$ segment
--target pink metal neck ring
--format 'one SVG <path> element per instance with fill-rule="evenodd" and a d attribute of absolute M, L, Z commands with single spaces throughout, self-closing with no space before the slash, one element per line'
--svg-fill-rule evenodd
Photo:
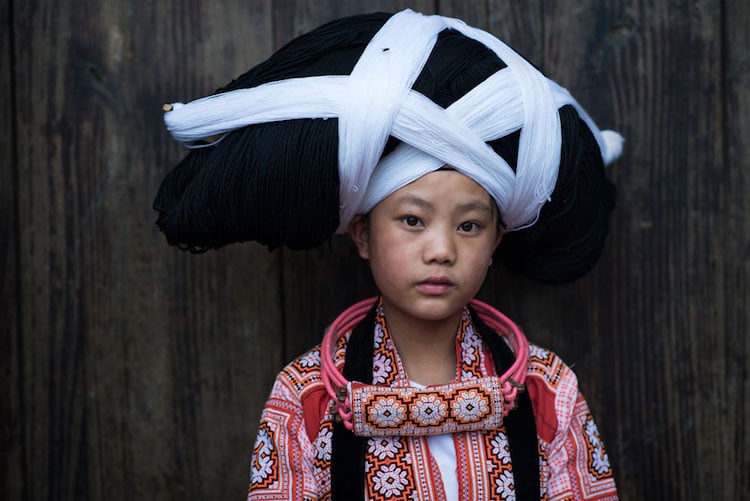
<path fill-rule="evenodd" d="M 321 369 L 322 377 L 327 393 L 334 401 L 339 415 L 347 429 L 353 429 L 351 405 L 349 398 L 350 384 L 332 362 L 338 340 L 361 322 L 378 298 L 370 298 L 359 302 L 348 308 L 337 317 L 326 332 L 321 345 Z M 516 358 L 513 364 L 500 378 L 505 404 L 503 414 L 504 416 L 515 407 L 515 400 L 519 391 L 524 389 L 529 354 L 528 341 L 515 323 L 493 307 L 481 301 L 474 299 L 469 304 L 489 327 L 507 337 Z"/>

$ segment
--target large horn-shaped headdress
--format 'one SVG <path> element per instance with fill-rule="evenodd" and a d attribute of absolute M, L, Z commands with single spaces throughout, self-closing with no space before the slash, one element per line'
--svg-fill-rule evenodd
<path fill-rule="evenodd" d="M 477 181 L 496 202 L 507 231 L 517 230 L 500 251 L 515 268 L 546 281 L 570 280 L 588 270 L 601 252 L 614 193 L 602 169 L 621 154 L 622 138 L 615 132 L 601 131 L 567 91 L 549 79 L 497 38 L 453 18 L 422 15 L 407 9 L 392 16 L 373 14 L 334 21 L 296 40 L 216 94 L 185 104 L 170 104 L 164 120 L 173 136 L 195 150 L 166 178 L 154 205 L 160 213 L 159 224 L 170 242 L 195 250 L 218 247 L 234 241 L 255 240 L 273 247 L 310 248 L 327 240 L 335 230 L 343 233 L 354 215 L 366 212 L 391 193 L 426 174 L 447 165 Z M 566 213 L 574 227 L 573 235 L 560 225 Z M 556 219 L 554 225 L 542 224 L 546 217 Z M 569 193 L 557 193 L 564 185 Z M 549 230 L 561 238 L 550 238 Z"/>

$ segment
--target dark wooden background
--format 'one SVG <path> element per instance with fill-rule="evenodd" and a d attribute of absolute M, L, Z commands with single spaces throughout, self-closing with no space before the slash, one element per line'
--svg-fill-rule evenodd
<path fill-rule="evenodd" d="M 183 153 L 162 128 L 161 103 L 189 100 L 212 92 L 295 36 L 333 18 L 354 13 L 407 7 L 458 17 L 500 36 L 575 94 L 603 127 L 620 130 L 627 139 L 625 154 L 610 170 L 620 192 L 606 253 L 592 274 L 570 285 L 549 288 L 496 268 L 481 294 L 518 321 L 532 340 L 556 350 L 575 368 L 606 441 L 623 500 L 742 499 L 750 488 L 750 401 L 748 324 L 750 115 L 750 2 L 739 0 L 388 1 L 0 0 L 0 347 L 0 498 L 6 500 L 112 500 L 243 499 L 249 476 L 249 456 L 260 411 L 275 374 L 286 361 L 315 343 L 338 310 L 373 291 L 367 269 L 344 238 L 311 253 L 270 252 L 255 244 L 238 245 L 196 257 L 169 247 L 155 227 L 151 204 L 161 178 Z"/>

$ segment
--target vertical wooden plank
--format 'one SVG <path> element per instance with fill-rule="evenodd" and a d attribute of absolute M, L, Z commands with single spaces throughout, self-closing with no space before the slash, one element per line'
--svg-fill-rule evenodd
<path fill-rule="evenodd" d="M 277 0 L 274 4 L 274 24 L 276 32 L 275 41 L 277 49 L 300 34 L 308 32 L 327 22 L 343 17 L 365 13 L 382 12 L 394 13 L 407 8 L 426 14 L 433 13 L 434 5 L 432 0 L 375 0 L 371 1 L 351 0 L 344 2 L 333 0 L 306 1 L 302 0 Z"/>
<path fill-rule="evenodd" d="M 171 354 L 169 415 L 164 416 L 178 425 L 171 427 L 170 456 L 174 478 L 162 475 L 158 477 L 162 496 L 229 499 L 243 497 L 249 481 L 249 461 L 259 415 L 281 358 L 279 332 L 282 326 L 279 284 L 279 256 L 255 244 L 237 245 L 204 255 L 192 256 L 165 247 L 161 235 L 157 237 L 169 285 L 162 293 L 175 297 L 169 317 L 169 350 Z M 211 93 L 269 54 L 271 50 L 271 2 L 222 2 L 210 4 L 192 1 L 187 5 L 176 3 L 156 15 L 161 19 L 178 18 L 180 23 L 162 32 L 172 38 L 154 62 L 173 61 L 161 74 L 164 83 L 153 89 L 166 92 L 155 98 L 157 109 L 163 99 L 189 100 Z M 161 162 L 157 179 L 163 176 L 167 168 L 185 153 L 181 151 L 167 162 Z M 134 37 L 145 49 L 155 41 L 145 32 Z M 172 143 L 159 124 L 157 129 L 168 143 Z M 154 182 L 149 197 L 156 193 Z"/>
<path fill-rule="evenodd" d="M 750 24 L 750 3 L 739 0 L 730 0 L 722 3 L 722 58 L 724 85 L 723 121 L 724 137 L 724 164 L 717 181 L 721 187 L 719 198 L 721 218 L 716 239 L 721 246 L 722 266 L 716 269 L 724 293 L 723 318 L 717 319 L 717 328 L 723 331 L 725 339 L 721 355 L 724 360 L 723 372 L 714 386 L 717 393 L 711 402 L 721 420 L 719 425 L 723 430 L 721 448 L 725 453 L 716 458 L 716 468 L 721 472 L 723 499 L 738 499 L 750 490 L 750 429 L 747 424 L 750 419 L 750 369 L 747 364 L 750 353 L 750 338 L 747 334 L 750 323 L 748 288 L 750 284 L 750 195 L 750 145 L 747 140 L 750 135 L 750 34 L 747 29 Z"/>
<path fill-rule="evenodd" d="M 10 499 L 21 499 L 23 495 L 22 483 L 19 479 L 23 478 L 22 457 L 22 429 L 24 425 L 18 389 L 20 378 L 20 351 L 21 333 L 17 324 L 20 308 L 17 203 L 17 159 L 14 108 L 14 83 L 13 74 L 15 61 L 13 47 L 14 16 L 12 0 L 2 0 L 0 4 L 0 21 L 2 28 L 0 35 L 0 102 L 0 127 L 5 132 L 0 138 L 0 303 L 0 392 L 3 397 L 0 403 L 0 462 L 3 466 L 0 475 L 0 491 Z"/>
<path fill-rule="evenodd" d="M 609 387 L 614 377 L 627 386 L 628 376 L 619 372 L 612 346 L 613 340 L 619 335 L 608 320 L 611 310 L 618 307 L 611 293 L 613 274 L 612 254 L 618 249 L 618 215 L 625 218 L 632 217 L 630 204 L 624 206 L 620 197 L 619 202 L 610 221 L 610 236 L 599 263 L 587 276 L 563 288 L 562 295 L 557 297 L 557 304 L 563 307 L 555 312 L 556 318 L 566 319 L 564 326 L 549 342 L 558 346 L 579 377 L 579 384 L 588 401 L 608 450 L 620 494 L 624 500 L 633 496 L 633 486 L 622 470 L 622 464 L 628 465 L 629 457 L 623 457 L 621 437 L 614 434 L 618 424 L 633 417 L 619 405 L 620 398 Z M 627 30 L 621 30 L 622 12 L 617 4 L 596 4 L 592 2 L 544 2 L 543 19 L 544 28 L 543 45 L 544 59 L 543 70 L 572 93 L 602 128 L 611 128 L 627 136 L 626 155 L 611 167 L 608 173 L 620 190 L 617 174 L 623 168 L 629 173 L 629 156 L 631 143 L 638 140 L 613 111 L 617 96 L 612 94 L 630 83 L 615 81 L 613 58 L 622 57 L 623 47 L 632 41 Z M 539 308 L 536 314 L 543 315 Z"/>
<path fill-rule="evenodd" d="M 522 2 L 509 2 L 501 0 L 489 0 L 469 2 L 454 0 L 438 0 L 438 10 L 441 15 L 458 18 L 473 26 L 489 32 L 510 46 L 520 54 L 537 66 L 542 64 L 542 29 L 541 2 L 537 0 L 529 0 Z"/>
<path fill-rule="evenodd" d="M 138 386 L 149 393 L 149 415 L 158 426 L 155 430 L 147 419 L 139 422 L 150 440 L 138 443 L 145 454 L 152 440 L 164 442 L 164 456 L 150 464 L 136 463 L 133 477 L 149 479 L 149 484 L 135 486 L 140 497 L 149 497 L 155 491 L 159 497 L 234 498 L 242 496 L 247 486 L 249 455 L 254 433 L 254 425 L 272 379 L 271 368 L 279 358 L 279 347 L 273 334 L 281 327 L 278 293 L 277 257 L 257 245 L 237 246 L 199 256 L 191 256 L 168 247 L 151 225 L 145 236 L 159 253 L 159 264 L 154 271 L 154 279 L 161 284 L 157 304 L 166 308 L 159 316 L 164 323 L 159 358 L 148 360 L 145 368 L 154 377 L 138 377 Z M 269 52 L 270 2 L 205 4 L 182 2 L 151 7 L 157 25 L 132 34 L 132 42 L 138 44 L 137 52 L 145 54 L 156 44 L 160 54 L 148 58 L 152 67 L 143 76 L 160 75 L 155 86 L 144 82 L 139 88 L 150 93 L 145 111 L 152 115 L 164 100 L 187 100 L 209 94 Z M 154 151 L 163 157 L 147 163 L 147 192 L 142 207 L 148 212 L 149 225 L 154 217 L 149 207 L 159 181 L 171 165 L 184 154 L 164 132 L 158 111 L 147 135 L 159 138 Z M 142 5 L 129 12 L 130 17 L 142 15 Z M 154 389 L 149 383 L 155 379 L 161 384 Z M 167 464 L 161 472 L 153 466 Z M 166 367 L 160 367 L 159 359 L 167 362 Z"/>
<path fill-rule="evenodd" d="M 61 125 L 57 99 L 61 94 L 63 73 L 53 69 L 52 61 L 65 61 L 63 47 L 55 42 L 62 38 L 58 24 L 50 20 L 58 17 L 58 11 L 44 9 L 37 4 L 16 2 L 14 6 L 14 31 L 17 64 L 15 73 L 18 156 L 18 214 L 19 222 L 22 317 L 19 325 L 23 334 L 22 369 L 20 385 L 23 397 L 21 410 L 26 422 L 23 439 L 24 494 L 30 499 L 48 498 L 50 492 L 62 491 L 61 484 L 66 476 L 59 468 L 64 462 L 77 463 L 73 458 L 60 456 L 80 445 L 80 423 L 75 423 L 73 404 L 80 395 L 69 382 L 71 376 L 80 375 L 80 367 L 72 355 L 77 354 L 76 331 L 70 318 L 76 313 L 65 293 L 68 285 L 74 286 L 78 274 L 74 272 L 65 273 L 66 261 L 58 251 L 65 248 L 65 206 L 62 200 L 66 193 L 66 188 L 61 180 Z M 59 79 L 51 78 L 44 70 L 45 66 Z M 61 341 L 64 332 L 70 336 L 64 345 Z M 66 320 L 69 328 L 62 327 Z"/>
<path fill-rule="evenodd" d="M 184 100 L 208 94 L 269 51 L 270 2 L 233 3 L 78 2 L 19 2 L 16 17 L 17 74 L 19 130 L 19 203 L 23 347 L 24 449 L 25 486 L 28 498 L 103 499 L 239 498 L 247 486 L 249 456 L 257 417 L 280 355 L 274 335 L 280 328 L 277 257 L 257 246 L 243 246 L 194 258 L 168 247 L 154 225 L 155 215 L 150 206 L 161 178 L 183 153 L 167 136 L 161 123 L 161 104 L 168 100 Z"/>
<path fill-rule="evenodd" d="M 619 191 L 619 206 L 614 215 L 610 242 L 589 300 L 599 320 L 589 338 L 595 351 L 590 376 L 599 385 L 594 394 L 602 409 L 601 418 L 622 494 L 626 498 L 681 499 L 711 497 L 725 488 L 715 466 L 719 461 L 717 445 L 723 442 L 716 413 L 703 404 L 715 394 L 714 381 L 720 378 L 725 360 L 721 352 L 727 337 L 712 320 L 721 317 L 723 288 L 715 281 L 713 270 L 722 263 L 710 229 L 722 224 L 717 201 L 722 188 L 715 175 L 722 168 L 719 78 L 719 7 L 717 3 L 651 2 L 612 4 L 569 2 L 550 2 L 545 14 L 545 27 L 561 22 L 565 28 L 556 33 L 545 33 L 545 68 L 563 76 L 561 84 L 580 90 L 581 101 L 602 124 L 612 125 L 628 138 L 624 158 L 611 169 Z M 578 48 L 578 53 L 558 56 L 561 47 Z"/>
<path fill-rule="evenodd" d="M 325 328 L 345 307 L 376 293 L 367 265 L 358 256 L 348 237 L 340 236 L 332 240 L 330 247 L 323 247 L 305 252 L 283 251 L 284 316 L 286 337 L 283 357 L 288 361 L 320 342 Z M 425 0 L 408 1 L 380 0 L 373 2 L 339 2 L 331 0 L 324 2 L 276 2 L 275 13 L 276 42 L 280 45 L 299 35 L 331 20 L 350 15 L 369 12 L 395 12 L 409 7 L 419 12 L 433 13 L 433 2 Z"/>

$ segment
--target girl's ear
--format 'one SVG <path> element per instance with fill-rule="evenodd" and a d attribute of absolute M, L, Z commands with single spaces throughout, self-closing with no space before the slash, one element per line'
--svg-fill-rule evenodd
<path fill-rule="evenodd" d="M 358 213 L 351 221 L 348 226 L 348 232 L 351 238 L 357 247 L 360 256 L 364 259 L 369 259 L 369 242 L 368 221 L 366 216 Z"/>
<path fill-rule="evenodd" d="M 498 247 L 502 240 L 502 238 L 504 234 L 504 228 L 500 225 L 498 225 L 497 230 L 497 235 L 494 244 L 493 250 L 490 256 L 489 266 L 492 266 L 493 262 L 493 257 Z"/>
<path fill-rule="evenodd" d="M 496 250 L 501 242 L 504 235 L 504 228 L 500 225 L 498 225 L 496 238 L 494 244 L 493 252 Z"/>

